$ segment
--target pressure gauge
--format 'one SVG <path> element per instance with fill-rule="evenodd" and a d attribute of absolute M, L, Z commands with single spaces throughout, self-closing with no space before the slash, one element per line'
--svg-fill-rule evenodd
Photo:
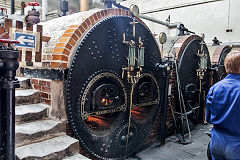
<path fill-rule="evenodd" d="M 130 7 L 130 11 L 134 16 L 138 16 L 139 14 L 139 9 L 137 5 L 132 4 Z"/>
<path fill-rule="evenodd" d="M 162 31 L 159 35 L 159 40 L 161 44 L 165 44 L 167 40 L 167 35 L 163 32 Z"/>

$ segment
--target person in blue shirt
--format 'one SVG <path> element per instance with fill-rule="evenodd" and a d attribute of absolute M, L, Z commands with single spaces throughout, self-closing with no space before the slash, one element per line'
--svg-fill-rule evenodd
<path fill-rule="evenodd" d="M 232 52 L 227 55 L 225 59 L 224 64 L 226 70 L 227 76 L 222 80 L 217 83 L 211 87 L 208 93 L 207 97 L 206 116 L 207 122 L 213 124 L 213 127 L 211 133 L 210 152 L 211 150 L 212 159 L 222 160 L 223 159 L 240 159 L 240 51 L 238 52 Z"/>

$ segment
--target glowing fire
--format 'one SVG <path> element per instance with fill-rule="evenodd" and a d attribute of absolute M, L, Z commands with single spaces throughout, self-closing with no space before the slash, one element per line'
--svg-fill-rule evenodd
<path fill-rule="evenodd" d="M 109 124 L 107 120 L 107 119 L 104 118 L 100 116 L 95 116 L 91 117 L 87 117 L 89 118 L 86 120 L 88 122 L 97 124 L 99 126 L 105 127 L 109 126 Z"/>
<path fill-rule="evenodd" d="M 101 103 L 105 105 L 106 106 L 107 106 L 112 103 L 112 100 L 103 98 L 101 101 Z"/>
<path fill-rule="evenodd" d="M 146 118 L 148 114 L 147 115 L 146 111 L 147 113 L 146 108 L 142 107 L 135 107 L 131 112 L 133 116 L 135 119 L 142 120 Z"/>

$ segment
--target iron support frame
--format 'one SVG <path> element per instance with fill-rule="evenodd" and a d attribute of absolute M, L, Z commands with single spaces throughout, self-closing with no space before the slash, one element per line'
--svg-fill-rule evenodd
<path fill-rule="evenodd" d="M 15 0 L 11 0 L 11 14 L 14 14 L 15 12 Z"/>
<path fill-rule="evenodd" d="M 0 96 L 1 104 L 0 102 L 1 111 L 6 112 L 0 114 L 5 115 L 2 120 L 1 123 L 5 123 L 5 124 L 0 126 L 4 126 L 1 132 L 5 132 L 6 134 L 6 138 L 2 137 L 5 142 L 6 145 L 5 150 L 5 159 L 8 160 L 16 160 L 15 149 L 15 88 L 17 88 L 20 86 L 18 80 L 15 79 L 16 73 L 17 68 L 18 70 L 19 64 L 18 60 L 19 56 L 19 51 L 11 50 L 6 50 L 6 48 L 0 50 L 0 90 L 1 98 Z"/>
<path fill-rule="evenodd" d="M 171 74 L 171 71 L 172 65 L 170 60 L 169 60 L 164 63 L 166 64 L 156 64 L 156 68 L 157 70 L 161 70 L 163 73 L 163 78 L 165 83 L 164 86 L 164 91 L 165 89 L 164 93 L 165 93 L 163 96 L 163 105 L 161 109 L 162 114 L 161 123 L 161 138 L 160 136 L 161 145 L 165 145 L 166 133 L 166 121 L 167 115 L 168 99 L 168 95 L 169 91 L 168 93 L 169 87 L 169 80 L 171 77 L 170 72 Z"/>

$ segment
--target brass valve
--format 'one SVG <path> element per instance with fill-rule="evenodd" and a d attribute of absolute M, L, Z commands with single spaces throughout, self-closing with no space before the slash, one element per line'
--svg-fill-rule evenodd
<path fill-rule="evenodd" d="M 201 44 L 200 42 L 201 47 L 200 51 L 199 49 L 197 55 L 200 59 L 199 64 L 199 68 L 197 70 L 197 74 L 199 78 L 199 79 L 203 79 L 204 75 L 205 71 L 206 73 L 207 67 L 207 54 L 205 54 L 204 49 L 204 43 L 205 45 L 204 40 L 205 37 L 204 34 L 202 34 L 201 39 Z"/>
<path fill-rule="evenodd" d="M 123 35 L 123 43 L 128 45 L 128 57 L 127 55 L 128 66 L 122 68 L 122 78 L 124 78 L 124 73 L 127 72 L 127 76 L 128 82 L 132 84 L 137 83 L 141 75 L 142 68 L 144 65 L 144 45 L 140 36 L 137 43 L 136 41 L 135 43 L 136 30 L 135 30 L 137 22 L 135 16 L 133 19 L 133 22 L 129 23 L 133 25 L 133 39 L 129 41 L 126 40 L 126 36 L 124 32 Z"/>

